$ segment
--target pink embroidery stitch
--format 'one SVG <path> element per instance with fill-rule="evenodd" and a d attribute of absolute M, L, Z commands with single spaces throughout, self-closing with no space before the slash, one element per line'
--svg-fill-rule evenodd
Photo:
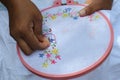
<path fill-rule="evenodd" d="M 47 28 L 42 29 L 45 31 L 44 33 L 46 37 L 48 37 L 50 43 L 50 47 L 44 51 L 44 52 L 39 54 L 39 56 L 40 58 L 45 58 L 45 60 L 42 65 L 43 68 L 47 68 L 50 64 L 56 64 L 58 60 L 61 60 L 61 56 L 59 54 L 59 50 L 57 48 L 56 36 L 53 34 L 52 35 L 52 30 L 50 27 L 49 29 Z M 47 26 L 46 25 L 46 27 L 47 27 Z M 45 56 L 46 57 L 44 57 L 44 56 Z"/>
<path fill-rule="evenodd" d="M 65 8 L 64 10 L 60 10 L 56 13 L 52 14 L 53 13 L 47 13 L 47 11 L 45 15 L 43 15 L 44 21 L 44 26 L 46 27 L 48 28 L 43 29 L 43 31 L 45 35 L 46 36 L 47 36 L 50 42 L 50 47 L 44 51 L 45 52 L 41 54 L 40 52 L 39 57 L 41 58 L 45 58 L 45 60 L 42 65 L 45 69 L 46 68 L 51 64 L 56 64 L 57 62 L 57 61 L 61 60 L 61 56 L 59 54 L 59 49 L 57 47 L 56 37 L 55 34 L 52 33 L 52 29 L 47 27 L 49 25 L 46 26 L 45 23 L 47 23 L 48 20 L 56 20 L 58 16 L 59 17 L 65 18 L 69 17 L 74 18 L 72 19 L 77 20 L 79 17 L 79 13 L 71 8 Z M 91 22 L 98 19 L 99 17 L 99 15 L 91 15 L 86 18 Z M 91 32 L 90 35 L 93 36 L 94 32 Z"/>

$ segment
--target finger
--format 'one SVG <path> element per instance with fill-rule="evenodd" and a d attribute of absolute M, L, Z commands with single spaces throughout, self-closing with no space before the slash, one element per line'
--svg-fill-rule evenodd
<path fill-rule="evenodd" d="M 88 4 L 92 3 L 92 0 L 86 0 L 86 2 L 84 3 Z"/>
<path fill-rule="evenodd" d="M 92 2 L 92 3 L 87 6 L 81 10 L 80 9 L 80 13 L 79 11 L 81 17 L 89 15 L 103 8 L 99 5 L 97 5 L 97 4 Z"/>
<path fill-rule="evenodd" d="M 47 38 L 44 36 L 39 35 L 38 38 L 40 42 L 41 46 L 41 49 L 44 49 L 50 46 L 50 42 L 49 42 L 48 38 Z"/>
<path fill-rule="evenodd" d="M 28 31 L 24 33 L 23 38 L 28 45 L 28 47 L 29 45 L 32 50 L 37 50 L 41 49 L 41 45 L 38 39 L 35 35 L 32 29 L 30 30 L 25 30 Z"/>
<path fill-rule="evenodd" d="M 24 40 L 21 39 L 17 41 L 18 44 L 21 49 L 26 55 L 30 55 L 33 51 L 27 44 Z"/>
<path fill-rule="evenodd" d="M 34 21 L 34 26 L 35 24 L 34 31 L 34 32 L 41 45 L 41 49 L 45 49 L 46 48 L 50 45 L 49 41 L 42 33 L 42 20 L 40 15 L 39 17 L 37 17 Z"/>
<path fill-rule="evenodd" d="M 42 16 L 40 12 L 38 12 L 38 13 L 35 17 L 34 21 L 33 22 L 34 26 L 33 30 L 34 29 L 35 36 L 36 35 L 42 35 L 42 20 L 43 22 Z"/>

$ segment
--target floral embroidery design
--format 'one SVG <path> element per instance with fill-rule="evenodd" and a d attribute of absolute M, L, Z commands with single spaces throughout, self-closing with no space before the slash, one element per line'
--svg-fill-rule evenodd
<path fill-rule="evenodd" d="M 47 12 L 44 14 L 43 15 L 43 21 L 44 19 L 43 23 L 44 27 L 43 32 L 49 40 L 50 44 L 50 47 L 43 52 L 44 53 L 39 53 L 39 57 L 42 58 L 44 58 L 45 59 L 42 65 L 43 68 L 47 68 L 51 63 L 51 65 L 56 64 L 60 59 L 61 61 L 61 56 L 59 54 L 59 49 L 57 47 L 56 37 L 54 33 L 53 35 L 52 29 L 47 26 L 49 26 L 49 22 L 46 26 L 47 21 L 50 20 L 54 21 L 55 20 L 59 17 L 65 18 L 69 17 L 73 19 L 74 20 L 78 20 L 79 17 L 80 19 L 79 12 L 74 9 L 67 7 L 69 8 L 62 9 L 64 10 L 60 9 L 55 13 L 54 14 Z M 97 14 L 95 14 L 85 17 L 87 20 L 91 22 L 100 18 L 101 17 Z"/>
<path fill-rule="evenodd" d="M 70 17 L 74 19 L 75 20 L 77 20 L 80 16 L 79 15 L 79 11 L 77 11 L 74 9 L 67 7 L 69 8 L 66 8 L 62 10 L 60 9 L 61 10 L 57 10 L 59 11 L 53 14 L 49 13 L 45 13 L 47 14 L 43 15 L 43 18 L 47 18 L 52 20 L 56 20 L 58 16 L 59 17 L 60 16 L 64 18 Z M 93 14 L 89 16 L 87 16 L 87 18 L 89 21 L 93 21 L 99 19 L 101 17 L 97 14 Z"/>
<path fill-rule="evenodd" d="M 61 56 L 57 53 L 59 53 L 59 51 L 56 44 L 57 44 L 56 40 L 56 36 L 53 34 L 52 33 L 52 29 L 50 28 L 44 28 L 44 30 L 42 30 L 46 33 L 44 33 L 48 39 L 50 43 L 50 47 L 44 51 L 42 52 L 44 53 L 39 53 L 39 57 L 42 58 L 46 59 L 45 60 L 42 64 L 43 69 L 44 68 L 46 68 L 51 64 L 56 64 L 60 59 L 61 61 Z"/>

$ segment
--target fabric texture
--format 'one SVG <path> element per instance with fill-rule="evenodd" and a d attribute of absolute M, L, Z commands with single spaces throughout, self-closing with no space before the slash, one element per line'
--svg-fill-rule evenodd
<path fill-rule="evenodd" d="M 8 13 L 5 7 L 1 6 L 1 3 L 0 6 L 0 80 L 50 80 L 38 76 L 32 73 L 26 69 L 20 61 L 17 54 L 16 49 L 16 41 L 10 36 L 9 31 L 9 26 Z M 69 79 L 72 80 L 120 80 L 120 76 L 119 78 L 120 72 L 120 53 L 120 26 L 119 28 L 120 22 L 119 24 L 120 18 L 120 9 L 119 4 L 120 6 L 120 0 L 114 0 L 113 8 L 112 9 L 109 13 L 110 13 L 110 19 L 113 26 L 114 32 L 114 41 L 113 48 L 109 56 L 103 64 L 102 64 L 97 68 L 91 72 L 87 74 L 80 77 L 73 79 Z M 53 0 L 32 0 L 40 10 L 50 6 L 53 4 Z M 85 2 L 83 1 L 85 0 L 76 0 L 74 1 L 79 1 L 81 3 Z M 64 2 L 65 2 L 65 0 L 61 0 Z M 45 5 L 42 5 L 43 4 Z"/>

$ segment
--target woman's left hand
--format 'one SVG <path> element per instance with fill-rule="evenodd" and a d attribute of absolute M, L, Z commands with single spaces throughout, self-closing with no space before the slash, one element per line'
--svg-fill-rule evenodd
<path fill-rule="evenodd" d="M 110 10 L 112 7 L 113 0 L 87 0 L 88 3 L 89 1 L 89 5 L 84 8 L 85 9 L 80 10 L 79 14 L 80 12 L 80 16 L 83 16 L 81 17 L 89 15 L 99 10 Z"/>

